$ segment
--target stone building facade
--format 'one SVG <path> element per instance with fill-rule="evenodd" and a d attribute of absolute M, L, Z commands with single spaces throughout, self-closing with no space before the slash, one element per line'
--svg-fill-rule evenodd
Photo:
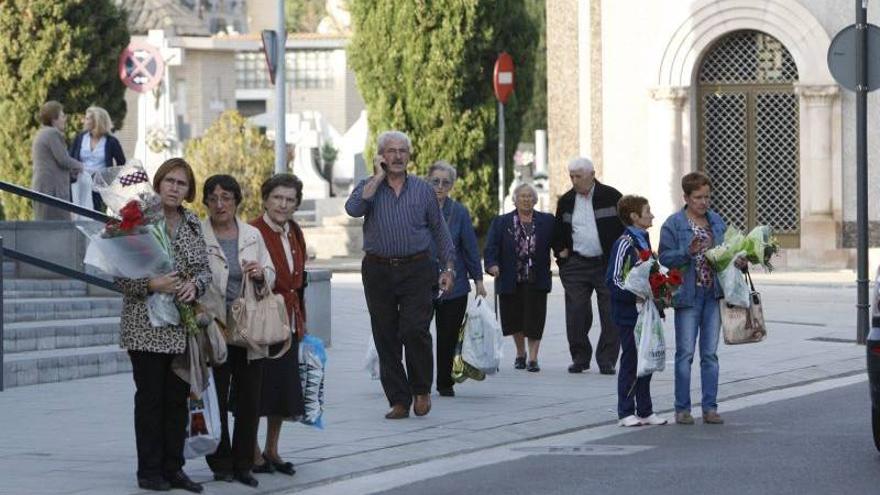
<path fill-rule="evenodd" d="M 568 189 L 566 161 L 577 154 L 593 157 L 599 178 L 625 192 L 649 197 L 658 223 L 681 206 L 680 176 L 694 170 L 704 170 L 713 177 L 713 206 L 731 224 L 746 230 L 759 223 L 773 226 L 785 248 L 779 264 L 795 268 L 841 268 L 855 266 L 855 97 L 835 83 L 825 61 L 832 36 L 854 21 L 853 3 L 830 0 L 677 0 L 673 2 L 592 0 L 548 0 L 548 142 L 552 191 L 558 195 Z M 878 157 L 880 99 L 873 93 L 869 99 L 869 156 Z M 880 211 L 870 212 L 872 245 L 880 245 Z M 880 171 L 871 165 L 869 197 L 878 197 Z M 880 19 L 880 7 L 869 3 L 869 19 Z"/>

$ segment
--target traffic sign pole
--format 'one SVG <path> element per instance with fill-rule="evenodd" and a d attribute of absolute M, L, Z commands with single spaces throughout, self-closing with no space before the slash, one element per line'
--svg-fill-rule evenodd
<path fill-rule="evenodd" d="M 288 172 L 287 165 L 286 120 L 286 70 L 285 66 L 286 58 L 286 31 L 284 9 L 284 0 L 277 0 L 277 11 L 278 21 L 277 25 L 276 73 L 275 79 L 276 89 L 276 116 L 275 149 L 275 165 L 274 170 L 275 174 Z"/>
<path fill-rule="evenodd" d="M 869 327 L 868 276 L 868 182 L 867 115 L 868 79 L 868 29 L 866 0 L 856 0 L 856 40 L 855 53 L 857 73 L 856 102 L 857 137 L 857 285 L 857 340 L 859 344 L 865 344 Z"/>
<path fill-rule="evenodd" d="M 504 191 L 506 182 L 505 179 L 505 123 L 504 112 L 505 104 L 499 101 L 498 104 L 498 127 L 499 131 L 498 152 L 498 173 L 499 179 L 498 188 L 499 210 L 499 215 L 504 215 Z"/>

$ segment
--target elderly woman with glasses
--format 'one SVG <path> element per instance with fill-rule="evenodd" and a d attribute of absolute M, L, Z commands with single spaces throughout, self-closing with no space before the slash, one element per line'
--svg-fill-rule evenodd
<path fill-rule="evenodd" d="M 454 397 L 454 382 L 451 376 L 453 359 L 459 330 L 463 321 L 467 307 L 467 296 L 471 289 L 468 277 L 474 281 L 477 295 L 482 296 L 486 295 L 481 268 L 477 239 L 469 213 L 464 205 L 449 197 L 457 177 L 457 170 L 445 160 L 438 160 L 429 167 L 427 180 L 434 190 L 456 250 L 454 271 L 456 275 L 454 285 L 450 292 L 441 292 L 434 304 L 437 340 L 436 351 L 437 373 L 437 391 L 441 396 Z M 437 247 L 432 244 L 432 252 L 436 258 Z"/>

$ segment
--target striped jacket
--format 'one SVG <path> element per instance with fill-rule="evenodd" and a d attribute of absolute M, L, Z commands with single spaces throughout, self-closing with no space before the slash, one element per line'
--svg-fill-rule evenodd
<path fill-rule="evenodd" d="M 635 236 L 630 230 L 626 229 L 613 245 L 606 274 L 606 283 L 611 293 L 611 307 L 612 319 L 616 325 L 624 327 L 634 327 L 638 316 L 636 305 L 636 296 L 630 292 L 624 289 L 624 271 L 627 264 L 632 267 L 639 261 L 638 252 L 640 248 Z M 650 241 L 646 234 L 647 243 L 650 250 Z"/>

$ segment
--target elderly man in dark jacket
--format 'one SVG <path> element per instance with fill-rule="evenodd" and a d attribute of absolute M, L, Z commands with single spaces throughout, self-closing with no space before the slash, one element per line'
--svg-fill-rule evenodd
<path fill-rule="evenodd" d="M 573 187 L 559 199 L 556 212 L 556 252 L 560 276 L 565 292 L 565 301 L 567 334 L 572 362 L 567 371 L 578 373 L 589 369 L 593 351 L 587 335 L 593 322 L 591 295 L 596 291 L 601 327 L 601 332 L 596 351 L 596 360 L 602 374 L 614 374 L 619 352 L 619 341 L 617 331 L 610 314 L 610 294 L 604 280 L 609 256 L 614 241 L 620 236 L 624 229 L 617 212 L 617 204 L 622 195 L 619 191 L 596 180 L 593 164 L 588 158 L 576 158 L 570 162 L 568 167 Z"/>

